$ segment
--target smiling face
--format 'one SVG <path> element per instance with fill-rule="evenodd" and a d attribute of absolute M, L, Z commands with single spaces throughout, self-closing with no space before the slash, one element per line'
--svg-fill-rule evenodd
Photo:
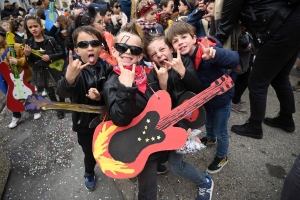
<path fill-rule="evenodd" d="M 188 33 L 180 35 L 178 35 L 174 36 L 171 41 L 173 47 L 175 51 L 180 50 L 180 54 L 184 55 L 189 54 L 187 55 L 192 55 L 196 47 L 196 36 L 194 35 L 193 37 Z"/>
<path fill-rule="evenodd" d="M 77 47 L 74 49 L 76 53 L 80 56 L 83 62 L 85 63 L 89 62 L 92 66 L 93 65 L 97 62 L 99 56 L 102 49 L 102 47 L 101 46 L 95 47 L 93 47 L 89 44 L 87 48 L 83 48 Z M 98 40 L 98 39 L 95 35 L 86 33 L 87 32 L 81 32 L 78 34 L 77 41 L 77 45 L 79 42 L 86 41 Z"/>
<path fill-rule="evenodd" d="M 150 59 L 158 66 L 167 68 L 169 71 L 172 67 L 168 65 L 165 61 L 167 61 L 171 62 L 173 58 L 173 54 L 172 56 L 173 51 L 165 42 L 162 38 L 158 38 L 152 42 L 147 46 L 147 53 Z"/>
<path fill-rule="evenodd" d="M 26 22 L 27 24 L 26 25 L 31 34 L 35 37 L 36 37 L 40 36 L 43 28 L 42 27 L 37 21 L 36 19 L 30 19 Z"/>
<path fill-rule="evenodd" d="M 132 66 L 133 64 L 137 64 L 143 57 L 143 53 L 142 53 L 139 55 L 132 55 L 130 49 L 126 49 L 128 50 L 124 53 L 122 53 L 113 48 L 113 56 L 116 58 L 121 58 L 122 64 L 125 66 Z M 132 46 L 141 47 L 141 38 L 136 35 L 126 32 L 123 32 L 119 34 L 116 39 L 116 43 L 124 43 L 129 46 Z"/>
<path fill-rule="evenodd" d="M 5 29 L 5 31 L 10 31 L 10 24 L 7 22 L 3 22 L 1 26 L 1 27 Z"/>
<path fill-rule="evenodd" d="M 149 9 L 150 10 L 146 12 L 143 16 L 147 21 L 151 23 L 156 22 L 157 7 L 158 6 L 154 5 Z"/>

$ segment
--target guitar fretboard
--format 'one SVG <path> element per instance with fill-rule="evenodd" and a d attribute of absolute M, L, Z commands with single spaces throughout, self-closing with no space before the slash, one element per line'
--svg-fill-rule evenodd
<path fill-rule="evenodd" d="M 214 97 L 218 95 L 222 94 L 232 88 L 234 84 L 231 78 L 227 75 L 224 75 L 218 79 L 211 84 L 211 86 L 201 92 L 182 104 L 173 109 L 169 114 L 161 118 L 158 123 L 156 127 L 157 129 L 162 130 L 163 130 L 168 127 L 173 125 L 182 119 L 190 113 L 203 105 Z"/>

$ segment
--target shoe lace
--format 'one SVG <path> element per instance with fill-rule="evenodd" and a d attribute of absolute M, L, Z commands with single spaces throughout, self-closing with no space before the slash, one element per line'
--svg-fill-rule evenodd
<path fill-rule="evenodd" d="M 205 196 L 206 188 L 200 188 L 199 186 L 199 195 L 201 196 Z"/>

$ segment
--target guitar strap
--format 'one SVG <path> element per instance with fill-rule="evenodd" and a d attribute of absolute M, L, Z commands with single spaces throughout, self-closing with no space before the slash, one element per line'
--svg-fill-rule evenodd
<path fill-rule="evenodd" d="M 3 61 L 9 51 L 9 48 L 5 49 L 5 50 L 1 56 L 1 63 Z"/>

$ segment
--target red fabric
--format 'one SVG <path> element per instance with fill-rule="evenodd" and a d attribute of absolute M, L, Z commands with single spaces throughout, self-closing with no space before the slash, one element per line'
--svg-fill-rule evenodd
<path fill-rule="evenodd" d="M 198 68 L 201 62 L 203 53 L 203 50 L 200 45 L 199 45 L 198 49 L 196 53 L 195 60 L 194 62 L 196 70 L 198 70 Z M 217 43 L 216 42 L 213 38 L 207 38 L 208 40 L 209 47 L 216 46 Z M 198 38 L 196 42 L 196 44 L 200 43 L 204 46 L 206 47 L 206 39 L 204 38 Z"/>
<path fill-rule="evenodd" d="M 155 2 L 151 2 L 151 4 L 148 0 L 147 2 L 147 5 L 144 5 L 140 11 L 138 11 L 140 16 L 141 16 L 145 13 L 151 8 L 152 8 L 152 6 L 156 5 Z"/>
<path fill-rule="evenodd" d="M 138 90 L 145 94 L 147 81 L 147 76 L 143 66 L 139 65 L 135 67 L 135 74 L 134 81 L 137 86 L 138 86 Z M 113 67 L 114 72 L 118 74 L 119 76 L 121 73 L 119 68 L 117 65 Z M 132 70 L 132 66 L 124 66 L 124 69 Z"/>

